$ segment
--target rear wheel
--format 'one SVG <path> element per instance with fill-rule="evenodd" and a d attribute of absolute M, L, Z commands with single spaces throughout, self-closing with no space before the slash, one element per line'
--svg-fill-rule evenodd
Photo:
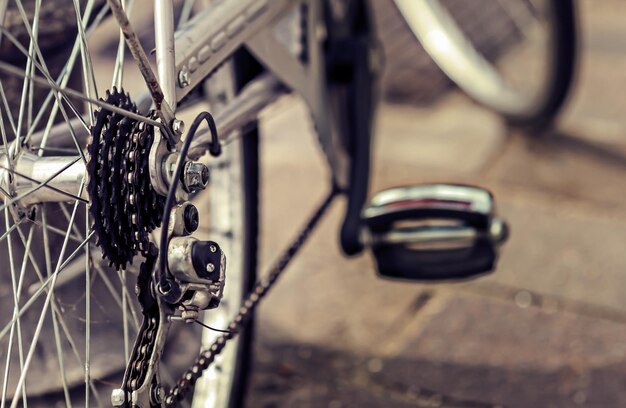
<path fill-rule="evenodd" d="M 4 264 L 0 271 L 0 392 L 3 406 L 49 406 L 55 403 L 67 406 L 108 406 L 112 389 L 120 386 L 124 368 L 129 358 L 142 316 L 134 291 L 140 255 L 124 270 L 118 272 L 109 267 L 95 243 L 84 169 L 89 159 L 86 148 L 96 106 L 81 99 L 103 97 L 112 86 L 129 92 L 132 98 L 145 93 L 143 82 L 131 68 L 133 61 L 125 58 L 123 40 L 108 15 L 103 0 L 48 2 L 36 0 L 11 0 L 5 14 L 1 43 L 0 122 L 0 258 Z M 219 243 L 228 257 L 228 272 L 222 308 L 206 313 L 205 321 L 214 327 L 224 328 L 255 280 L 258 190 L 258 135 L 255 128 L 224 148 L 219 162 L 211 160 L 213 184 L 196 199 L 205 236 Z M 219 382 L 211 381 L 211 370 L 201 380 L 193 403 L 201 406 L 225 407 L 239 402 L 229 396 L 240 396 L 252 331 L 247 330 L 212 370 L 221 369 Z M 205 347 L 211 344 L 211 333 L 196 327 L 174 322 L 161 364 L 161 378 L 167 390 L 193 361 L 201 344 Z M 68 168 L 31 174 L 14 167 L 26 157 L 35 161 L 53 158 L 73 164 Z M 46 80 L 57 87 L 81 90 L 82 98 L 68 97 L 64 92 L 52 91 Z M 137 18 L 140 3 L 126 0 L 126 13 Z M 235 93 L 244 83 L 232 76 L 225 81 Z M 35 83 L 31 77 L 46 78 L 45 83 Z M 62 186 L 54 183 L 65 176 L 67 183 Z M 61 198 L 57 194 L 67 190 L 74 192 Z M 48 31 L 60 23 L 63 29 Z"/>
<path fill-rule="evenodd" d="M 454 0 L 429 0 L 425 1 L 395 0 L 411 31 L 419 40 L 430 56 L 452 81 L 478 102 L 503 115 L 511 125 L 523 127 L 545 127 L 552 122 L 565 100 L 572 82 L 576 57 L 576 29 L 575 6 L 571 0 L 506 0 L 477 4 Z M 493 39 L 484 37 L 489 32 Z M 485 12 L 475 14 L 478 9 Z"/>

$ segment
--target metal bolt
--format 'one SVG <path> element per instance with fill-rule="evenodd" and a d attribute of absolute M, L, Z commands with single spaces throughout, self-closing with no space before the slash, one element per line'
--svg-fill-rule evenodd
<path fill-rule="evenodd" d="M 183 88 L 189 86 L 190 84 L 189 74 L 185 66 L 179 71 L 178 80 L 179 84 L 181 88 Z"/>
<path fill-rule="evenodd" d="M 186 163 L 184 168 L 183 175 L 183 183 L 186 191 L 190 192 L 194 192 L 203 189 L 205 189 L 208 184 L 209 180 L 209 171 L 207 166 L 202 163 L 198 162 L 190 162 L 192 161 Z"/>
<path fill-rule="evenodd" d="M 111 394 L 111 400 L 112 406 L 116 407 L 120 407 L 124 405 L 125 403 L 125 398 L 126 396 L 124 390 L 118 388 L 113 390 Z"/>
<path fill-rule="evenodd" d="M 211 273 L 212 272 L 215 270 L 215 265 L 212 263 L 208 263 L 206 267 L 207 272 Z"/>
<path fill-rule="evenodd" d="M 158 387 L 154 387 L 151 389 L 152 393 L 152 402 L 156 405 L 160 405 L 163 400 L 165 396 L 165 391 L 163 387 L 161 386 L 156 386 Z"/>
<path fill-rule="evenodd" d="M 197 310 L 190 309 L 186 309 L 181 312 L 181 317 L 185 322 L 186 323 L 192 323 L 197 320 L 199 314 Z"/>
<path fill-rule="evenodd" d="M 182 120 L 178 119 L 174 119 L 172 122 L 172 130 L 176 135 L 180 136 L 184 133 L 185 129 L 185 124 Z"/>
<path fill-rule="evenodd" d="M 184 214 L 184 219 L 185 229 L 190 233 L 196 231 L 199 225 L 199 217 L 197 208 L 192 204 L 190 204 L 185 207 Z"/>
<path fill-rule="evenodd" d="M 211 252 L 215 253 L 217 249 L 215 245 L 210 245 L 210 247 L 209 248 Z"/>

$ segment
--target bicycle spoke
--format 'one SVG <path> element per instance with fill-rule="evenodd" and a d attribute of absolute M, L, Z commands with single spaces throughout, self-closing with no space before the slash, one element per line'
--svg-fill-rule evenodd
<path fill-rule="evenodd" d="M 8 142 L 8 138 L 6 133 L 6 129 L 4 123 L 3 116 L 0 110 L 0 131 L 1 135 L 6 151 L 7 159 L 9 166 L 10 170 L 14 170 L 13 152 L 9 151 L 10 146 Z M 6 103 L 6 99 L 3 88 L 0 82 L 0 94 L 4 102 L 6 111 L 9 118 L 11 118 L 10 112 Z M 11 120 L 11 124 L 13 127 L 14 134 L 16 134 L 16 131 Z"/>
<path fill-rule="evenodd" d="M 20 277 L 20 284 L 17 283 L 18 280 L 16 275 L 12 241 L 9 237 L 7 240 L 7 246 L 9 261 L 9 266 L 11 277 L 11 283 L 13 292 L 14 316 L 15 316 L 19 307 L 19 293 L 21 289 L 21 274 Z M 11 328 L 12 333 L 15 329 L 17 335 L 18 357 L 20 366 L 20 370 L 24 370 L 24 355 L 22 337 L 21 322 L 18 316 Z M 9 222 L 9 212 L 6 208 L 4 212 L 5 218 L 5 227 L 8 231 L 10 229 Z M 19 387 L 16 388 L 16 395 L 19 389 L 20 390 L 24 400 L 26 395 L 24 383 L 21 388 Z M 32 226 L 28 242 L 26 246 L 29 248 L 32 241 Z M 11 356 L 12 344 L 11 342 L 9 346 L 8 359 Z"/>
<path fill-rule="evenodd" d="M 11 232 L 17 228 L 23 221 L 23 219 L 22 219 L 17 222 L 14 222 L 14 223 L 5 233 L 0 236 L 0 242 L 1 242 L 9 236 Z"/>
<path fill-rule="evenodd" d="M 53 154 L 57 154 L 66 155 L 70 154 L 75 153 L 75 149 L 71 149 L 59 147 L 45 147 L 45 145 L 37 145 L 35 146 L 31 146 L 31 149 L 35 151 L 41 151 L 45 153 L 47 152 Z"/>
<path fill-rule="evenodd" d="M 87 48 L 87 42 L 79 7 L 78 0 L 74 0 L 74 6 L 77 23 L 78 32 L 78 36 L 80 39 L 80 43 L 82 62 L 84 86 L 86 96 L 91 98 L 91 89 L 93 88 L 95 98 L 99 99 L 95 78 L 91 56 Z M 93 107 L 90 103 L 88 109 L 89 112 L 93 111 Z M 89 115 L 91 121 L 91 125 L 93 125 L 93 116 Z M 89 3 L 93 4 L 93 0 Z"/>
<path fill-rule="evenodd" d="M 90 282 L 91 276 L 89 242 L 84 246 L 85 252 L 85 328 L 85 366 L 84 380 L 85 388 L 85 406 L 89 408 L 90 397 L 89 393 L 90 389 L 89 385 L 91 381 L 90 379 L 91 371 L 91 353 L 90 349 L 91 341 L 91 286 Z M 89 211 L 85 211 L 85 235 L 89 234 L 90 227 L 89 216 Z"/>
<path fill-rule="evenodd" d="M 67 86 L 75 65 L 79 51 L 81 50 L 81 46 L 80 35 L 77 34 L 69 59 L 56 82 L 63 88 Z M 55 102 L 49 115 L 44 132 L 42 143 L 46 144 L 49 132 L 55 122 L 60 105 L 57 98 L 54 98 Z M 30 127 L 27 135 L 25 139 L 27 141 L 36 129 L 36 125 L 47 108 L 48 104 L 52 101 L 56 93 L 51 89 L 40 110 L 40 113 L 36 119 L 34 125 Z M 85 16 L 88 20 L 90 14 L 93 2 L 89 2 L 85 11 Z M 85 123 L 81 116 L 80 120 L 83 124 Z"/>
<path fill-rule="evenodd" d="M 125 362 L 131 357 L 134 338 L 139 331 L 142 317 L 132 286 L 135 275 L 124 270 L 117 272 L 117 278 L 111 276 L 112 270 L 99 259 L 91 242 L 93 235 L 85 190 L 87 173 L 77 189 L 65 187 L 60 176 L 73 171 L 87 161 L 87 138 L 95 120 L 94 109 L 101 109 L 165 130 L 162 120 L 157 121 L 99 100 L 103 90 L 97 86 L 96 75 L 102 57 L 90 48 L 90 35 L 110 11 L 109 3 L 100 8 L 100 0 L 71 0 L 66 17 L 73 33 L 63 33 L 67 47 L 60 53 L 50 49 L 50 33 L 56 34 L 56 26 L 47 24 L 46 18 L 61 14 L 47 8 L 51 4 L 41 0 L 15 0 L 10 7 L 11 24 L 0 23 L 0 36 L 18 58 L 0 58 L 0 72 L 12 78 L 0 84 L 0 141 L 4 146 L 0 173 L 11 177 L 9 184 L 0 190 L 0 211 L 4 211 L 5 230 L 0 232 L 0 250 L 8 254 L 5 271 L 11 274 L 11 292 L 7 292 L 7 304 L 13 303 L 12 313 L 7 315 L 0 329 L 0 340 L 7 355 L 0 364 L 2 407 L 27 407 L 30 397 L 52 395 L 67 407 L 102 405 L 94 379 L 111 374 L 112 362 L 123 354 Z M 101 368 L 101 335 L 112 322 L 123 333 L 123 350 L 116 350 L 117 356 Z M 54 161 L 47 156 L 65 156 L 60 169 L 40 175 L 22 167 L 21 158 L 37 159 Z M 126 46 L 124 35 L 120 33 L 111 80 L 113 86 L 123 90 Z M 178 23 L 183 25 L 193 12 L 194 0 L 185 0 Z M 133 11 L 135 0 L 121 0 L 127 17 Z M 9 0 L 0 0 L 0 21 L 3 15 Z M 52 374 L 56 374 L 40 384 L 33 379 Z M 167 367 L 163 364 L 161 376 L 171 380 Z M 50 352 L 57 355 L 46 360 L 42 371 L 42 360 Z M 39 202 L 53 199 L 61 202 L 47 203 Z M 138 265 L 131 265 L 129 271 L 133 271 Z"/>
<path fill-rule="evenodd" d="M 65 88 L 70 79 L 70 75 L 74 68 L 80 48 L 80 39 L 77 34 L 69 59 L 58 77 L 56 82 L 61 88 Z M 41 106 L 40 110 L 28 132 L 25 138 L 25 143 L 27 143 L 36 130 L 39 123 L 44 116 L 48 106 L 54 98 L 54 90 L 50 90 Z M 48 117 L 48 121 L 44 130 L 44 134 L 41 143 L 45 146 L 50 131 L 55 121 L 56 116 L 58 112 L 58 104 L 55 103 Z M 88 37 L 101 22 L 106 14 L 107 7 L 105 6 L 98 14 L 87 31 Z M 91 9 L 88 6 L 85 11 L 85 16 L 82 20 L 88 20 Z"/>
<path fill-rule="evenodd" d="M 58 314 L 57 307 L 54 307 L 51 313 L 55 342 L 59 364 L 61 368 L 61 376 L 64 396 L 67 406 L 71 408 L 71 401 L 64 368 L 65 367 L 63 355 L 63 347 L 62 349 L 58 326 L 57 315 Z M 43 226 L 42 231 L 44 243 L 44 258 L 46 271 L 48 276 L 50 275 L 52 260 L 50 254 L 49 240 L 47 233 L 47 221 L 45 212 L 42 212 L 42 224 Z M 43 281 L 43 277 L 33 256 L 29 253 L 29 257 L 41 282 Z"/>
<path fill-rule="evenodd" d="M 57 314 L 54 310 L 51 310 L 51 317 L 53 324 L 53 329 L 54 335 L 55 345 L 57 352 L 58 361 L 60 369 L 60 374 L 62 383 L 63 391 L 65 402 L 67 407 L 72 407 L 71 400 L 65 370 L 64 368 L 65 366 L 63 354 L 63 349 L 61 345 L 61 341 L 58 327 Z"/>
<path fill-rule="evenodd" d="M 53 278 L 56 282 L 56 278 L 75 257 L 95 234 L 93 230 L 88 236 L 63 262 L 58 269 L 51 274 L 32 295 L 31 297 L 20 309 L 17 316 L 10 321 L 0 332 L 0 340 L 5 336 L 11 325 L 14 321 L 25 313 L 39 297 L 42 293 L 46 292 L 47 288 L 52 284 Z"/>
<path fill-rule="evenodd" d="M 25 111 L 28 110 L 27 103 L 32 103 L 32 99 L 29 101 L 30 91 L 33 87 L 31 80 L 24 80 L 22 88 L 22 95 L 19 107 L 18 116 L 17 132 L 16 137 L 20 137 L 18 135 L 22 130 Z M 27 53 L 31 56 L 34 51 L 39 25 L 39 20 L 38 18 L 41 4 L 41 0 L 35 0 L 35 10 L 33 22 L 33 32 L 30 36 L 29 48 Z M 31 75 L 34 73 L 34 59 L 28 58 L 26 63 L 25 72 Z"/>
<path fill-rule="evenodd" d="M 185 0 L 180 15 L 178 23 L 177 28 L 181 28 L 190 18 L 193 8 L 195 1 L 196 0 Z"/>
<path fill-rule="evenodd" d="M 119 30 L 119 39 L 116 59 L 113 71 L 112 86 L 114 86 L 118 89 L 122 89 L 123 73 L 124 69 L 125 43 L 124 35 L 122 31 L 123 30 Z M 134 0 L 131 0 L 127 2 L 122 0 L 122 5 L 126 13 L 129 17 L 131 16 L 134 4 Z"/>
<path fill-rule="evenodd" d="M 91 263 L 95 265 L 96 272 L 105 285 L 111 296 L 116 303 L 120 308 L 120 309 L 124 314 L 126 309 L 123 307 L 124 300 L 122 300 L 116 291 L 114 285 L 108 277 L 107 273 L 102 269 L 98 263 L 94 263 L 91 259 L 91 251 L 88 254 L 87 264 Z M 63 203 L 60 206 L 60 207 L 66 218 L 69 220 L 71 216 Z M 79 230 L 78 232 L 76 225 L 73 229 L 79 240 L 79 242 L 82 241 L 82 236 Z M 134 323 L 137 330 L 139 327 L 139 318 L 135 315 Z M 126 292 L 125 295 L 129 296 L 123 281 L 122 284 L 122 290 Z M 89 222 L 87 225 L 87 234 L 89 231 Z"/>
<path fill-rule="evenodd" d="M 84 367 L 84 364 L 72 335 L 68 327 L 64 317 L 60 310 L 60 307 L 56 304 L 56 300 L 53 296 L 52 304 L 53 310 L 58 318 L 65 337 L 73 353 L 76 360 L 80 366 Z M 49 231 L 45 210 L 42 214 L 42 223 L 44 226 L 43 232 L 44 242 L 44 249 L 46 260 L 46 276 L 49 278 L 52 272 L 52 259 L 50 253 L 50 249 L 49 238 L 46 231 Z M 37 265 L 35 259 L 30 259 L 39 277 L 43 288 L 44 278 Z M 82 247 L 87 245 L 89 241 L 89 237 L 75 250 L 74 254 L 79 253 Z M 99 397 L 97 394 L 94 383 L 90 382 L 90 387 L 96 398 L 99 402 Z M 72 259 L 73 255 L 67 258 Z"/>
<path fill-rule="evenodd" d="M 7 113 L 7 117 L 11 126 L 13 133 L 17 139 L 18 135 L 17 129 L 10 111 L 5 92 L 1 82 L 0 83 L 0 94 L 5 110 Z M 5 146 L 8 146 L 8 143 L 5 143 Z"/>
<path fill-rule="evenodd" d="M 44 226 L 42 222 L 36 220 L 32 220 L 27 218 L 24 218 L 24 219 L 49 231 L 64 237 L 65 236 L 65 232 L 63 230 L 56 227 L 50 225 L 46 225 Z M 74 235 L 70 235 L 70 239 L 74 242 L 80 243 L 84 240 Z"/>
<path fill-rule="evenodd" d="M 34 46 L 34 51 L 40 62 L 41 63 L 37 63 L 36 58 L 30 53 L 26 51 L 12 35 L 3 29 L 3 30 L 14 46 L 20 50 L 28 59 L 28 61 L 33 63 L 46 78 L 47 82 L 51 84 L 57 85 L 51 77 L 44 59 L 36 41 L 30 41 Z M 69 126 L 69 118 L 66 111 L 61 102 L 61 98 L 62 98 L 75 115 L 82 121 L 82 117 L 80 113 L 71 101 L 65 94 L 57 92 L 55 95 L 59 108 L 64 119 Z M 35 38 L 22 4 L 20 0 L 16 0 L 16 4 L 21 16 L 25 28 L 32 39 Z M 73 128 L 69 127 L 70 133 L 84 162 L 86 161 L 81 148 L 74 133 Z M 25 79 L 29 79 L 29 82 L 33 82 L 35 78 L 34 74 L 24 74 Z M 83 122 L 83 125 L 88 129 L 87 124 Z"/>
<path fill-rule="evenodd" d="M 31 78 L 36 83 L 54 90 L 68 97 L 75 97 L 115 113 L 117 113 L 130 118 L 159 128 L 163 128 L 162 123 L 135 113 L 120 108 L 105 102 L 86 97 L 81 93 L 71 89 L 58 86 L 49 82 L 44 78 L 33 76 Z M 0 61 L 0 70 L 12 75 L 22 78 L 27 76 L 18 69 L 10 64 Z M 1 26 L 0 30 L 4 30 Z M 85 123 L 85 127 L 88 128 L 88 127 Z"/>
<path fill-rule="evenodd" d="M 136 310 L 132 305 L 132 300 L 130 296 L 130 293 L 127 288 L 126 283 L 126 272 L 127 271 L 123 270 L 119 275 L 122 286 L 123 293 L 123 297 L 126 301 L 127 307 L 131 314 L 133 318 L 135 328 L 138 329 L 140 325 L 140 320 Z"/>
<path fill-rule="evenodd" d="M 31 39 L 31 43 L 33 47 L 34 54 L 30 52 L 26 52 L 19 42 L 15 41 L 15 38 L 9 33 L 5 33 L 9 38 L 13 38 L 12 42 L 27 57 L 29 62 L 32 62 L 45 77 L 49 82 L 55 82 L 50 76 L 48 68 L 44 58 L 36 40 L 36 34 L 34 34 L 25 11 L 21 0 L 15 0 L 17 8 L 21 16 L 24 27 Z M 64 100 L 76 114 L 78 111 L 68 97 Z M 28 76 L 34 77 L 34 72 Z M 37 0 L 37 4 L 41 2 L 41 0 Z M 60 106 L 61 111 L 65 110 Z M 40 62 L 38 64 L 36 59 Z M 81 116 L 78 113 L 77 116 Z"/>
<path fill-rule="evenodd" d="M 27 355 L 26 360 L 17 384 L 16 390 L 23 386 L 28 369 L 32 360 L 32 357 L 34 352 L 47 314 L 54 288 L 58 273 L 62 265 L 62 261 L 69 241 L 70 230 L 76 216 L 77 210 L 80 203 L 76 200 L 74 207 L 70 224 L 67 231 L 67 235 L 64 240 L 61 249 L 55 272 L 52 276 L 50 287 L 42 308 L 41 316 L 38 321 L 32 338 L 32 342 Z M 11 408 L 17 407 L 18 399 L 14 397 Z M 78 191 L 82 192 L 84 185 L 84 178 Z"/>

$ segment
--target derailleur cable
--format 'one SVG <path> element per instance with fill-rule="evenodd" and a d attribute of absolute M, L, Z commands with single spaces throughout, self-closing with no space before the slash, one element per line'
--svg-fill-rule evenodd
<path fill-rule="evenodd" d="M 169 224 L 171 211 L 175 203 L 176 192 L 182 171 L 185 164 L 189 148 L 198 128 L 203 121 L 207 122 L 211 135 L 211 140 L 208 150 L 211 155 L 215 157 L 219 156 L 222 151 L 215 122 L 213 116 L 208 112 L 204 111 L 196 116 L 188 132 L 176 162 L 175 168 L 169 188 L 164 208 L 159 250 L 159 267 L 157 273 L 157 289 L 162 297 L 167 299 L 169 295 L 177 295 L 178 287 L 174 280 L 169 274 L 167 267 L 167 246 Z"/>

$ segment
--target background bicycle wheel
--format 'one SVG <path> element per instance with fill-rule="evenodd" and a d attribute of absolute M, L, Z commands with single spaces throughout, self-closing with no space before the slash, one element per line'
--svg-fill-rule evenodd
<path fill-rule="evenodd" d="M 510 125 L 536 129 L 549 127 L 561 108 L 570 89 L 576 62 L 577 37 L 575 23 L 575 4 L 569 1 L 535 0 L 507 0 L 466 2 L 455 0 L 440 0 L 420 3 L 402 2 L 375 2 L 378 11 L 380 34 L 383 40 L 389 65 L 387 81 L 388 96 L 399 101 L 406 100 L 410 94 L 413 102 L 432 100 L 450 88 L 451 82 L 434 66 L 421 45 L 411 40 L 417 35 L 426 41 L 425 46 L 442 69 L 471 97 L 482 105 L 503 115 Z M 400 9 L 409 20 L 410 24 L 402 24 Z M 439 33 L 436 41 L 430 33 Z M 447 48 L 441 48 L 442 44 L 453 44 Z M 422 89 L 420 93 L 415 92 L 416 88 Z"/>

